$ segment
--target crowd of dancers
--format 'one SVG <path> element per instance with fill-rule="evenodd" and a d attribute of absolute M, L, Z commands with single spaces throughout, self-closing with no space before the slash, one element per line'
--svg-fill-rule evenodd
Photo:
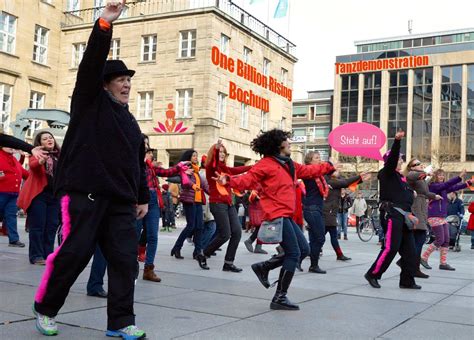
<path fill-rule="evenodd" d="M 370 179 L 370 174 L 364 172 L 349 178 L 341 177 L 339 163 L 322 161 L 318 152 L 308 152 L 302 165 L 291 159 L 291 133 L 277 129 L 260 133 L 251 143 L 251 149 L 263 157 L 253 166 L 229 167 L 226 162 L 229 153 L 221 140 L 210 146 L 208 153 L 200 158 L 196 150 L 186 150 L 177 165 L 166 169 L 156 163 L 147 137 L 142 134 L 128 107 L 131 79 L 135 72 L 119 60 L 107 61 L 112 33 L 112 23 L 119 17 L 125 2 L 108 4 L 94 26 L 80 65 L 71 104 L 71 120 L 61 149 L 51 133 L 44 131 L 36 135 L 33 146 L 0 133 L 0 165 L 0 208 L 7 227 L 10 246 L 23 247 L 16 229 L 17 206 L 26 211 L 29 234 L 29 262 L 46 266 L 33 303 L 37 329 L 44 335 L 58 335 L 55 319 L 75 281 L 94 255 L 89 295 L 108 297 L 107 336 L 141 340 L 147 334 L 136 326 L 133 305 L 135 281 L 138 276 L 137 258 L 144 262 L 143 280 L 161 282 L 154 270 L 160 215 L 165 228 L 175 227 L 173 198 L 181 200 L 187 225 L 180 233 L 169 254 L 179 261 L 184 260 L 181 251 L 186 239 L 193 238 L 193 258 L 202 270 L 211 270 L 206 260 L 227 243 L 221 270 L 232 273 L 243 271 L 234 263 L 242 234 L 242 221 L 235 203 L 236 197 L 248 196 L 250 223 L 256 229 L 244 244 L 249 251 L 266 254 L 258 237 L 262 223 L 282 232 L 277 253 L 265 261 L 253 264 L 251 268 L 265 289 L 277 285 L 270 309 L 298 310 L 299 306 L 289 301 L 287 294 L 296 270 L 303 270 L 303 260 L 309 255 L 309 273 L 326 274 L 319 264 L 320 254 L 328 232 L 338 261 L 348 261 L 337 239 L 347 238 L 347 214 L 350 207 L 359 220 L 366 210 L 359 194 L 352 204 L 345 190 Z M 440 251 L 440 270 L 455 270 L 447 261 L 449 233 L 446 221 L 448 194 L 472 185 L 470 180 L 464 181 L 465 172 L 448 180 L 443 170 L 427 173 L 418 159 L 411 160 L 403 171 L 404 156 L 399 152 L 404 132 L 399 131 L 390 150 L 384 156 L 384 165 L 377 175 L 380 191 L 380 216 L 384 237 L 379 255 L 364 276 L 372 287 L 380 288 L 379 280 L 399 252 L 400 288 L 420 289 L 414 278 L 427 278 L 419 266 L 430 269 L 429 260 L 433 251 Z M 14 156 L 16 148 L 30 154 L 28 172 Z M 432 227 L 437 240 L 422 252 L 428 222 Z M 101 281 L 107 266 L 109 292 L 104 292 Z M 276 283 L 270 283 L 269 272 L 279 267 L 280 271 Z M 61 244 L 55 248 L 55 235 L 61 223 Z M 308 241 L 304 233 L 303 222 L 307 221 Z M 161 185 L 158 177 L 166 177 L 168 184 Z"/>

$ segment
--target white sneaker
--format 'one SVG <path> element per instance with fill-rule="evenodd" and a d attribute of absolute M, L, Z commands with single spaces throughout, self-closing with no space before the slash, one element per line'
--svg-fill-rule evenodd
<path fill-rule="evenodd" d="M 35 314 L 36 318 L 36 327 L 39 332 L 44 335 L 49 336 L 54 336 L 58 334 L 57 324 L 56 326 L 55 318 L 46 316 L 41 314 L 35 311 L 34 306 L 33 307 L 33 313 Z"/>
<path fill-rule="evenodd" d="M 147 336 L 145 332 L 134 325 L 131 325 L 124 328 L 117 330 L 118 331 L 107 330 L 106 335 L 106 336 L 111 337 L 120 337 L 123 339 L 130 340 L 139 339 L 143 339 Z"/>

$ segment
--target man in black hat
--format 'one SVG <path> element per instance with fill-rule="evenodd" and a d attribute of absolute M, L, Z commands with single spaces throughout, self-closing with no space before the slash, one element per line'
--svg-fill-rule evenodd
<path fill-rule="evenodd" d="M 146 333 L 136 327 L 133 308 L 134 282 L 137 275 L 137 236 L 135 228 L 136 220 L 141 218 L 147 213 L 149 196 L 145 173 L 145 148 L 140 128 L 128 108 L 130 81 L 135 71 L 128 69 L 122 61 L 106 61 L 112 36 L 112 24 L 120 15 L 125 4 L 123 0 L 107 4 L 100 18 L 96 21 L 79 67 L 71 104 L 71 118 L 62 148 L 54 184 L 54 192 L 60 197 L 63 228 L 63 244 L 48 257 L 44 274 L 35 297 L 34 310 L 37 317 L 36 326 L 43 335 L 56 335 L 58 331 L 54 318 L 62 306 L 72 285 L 89 262 L 98 243 L 108 263 L 108 278 L 107 335 L 129 339 L 143 339 Z"/>

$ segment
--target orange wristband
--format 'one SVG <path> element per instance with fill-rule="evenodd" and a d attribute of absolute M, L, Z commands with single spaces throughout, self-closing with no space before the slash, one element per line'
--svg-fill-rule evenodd
<path fill-rule="evenodd" d="M 104 19 L 102 18 L 100 18 L 99 21 L 99 25 L 102 30 L 107 31 L 110 29 L 111 25 L 111 24 Z"/>

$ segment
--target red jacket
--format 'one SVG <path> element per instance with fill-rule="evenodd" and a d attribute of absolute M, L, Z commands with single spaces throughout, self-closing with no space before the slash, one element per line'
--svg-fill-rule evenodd
<path fill-rule="evenodd" d="M 26 212 L 30 205 L 33 199 L 43 191 L 47 184 L 47 177 L 45 167 L 44 165 L 40 164 L 37 158 L 32 155 L 29 159 L 30 175 L 25 182 L 18 198 L 17 205 Z"/>
<path fill-rule="evenodd" d="M 302 189 L 301 187 L 302 183 L 297 184 L 295 190 L 296 195 L 295 202 L 295 211 L 292 217 L 296 224 L 300 226 L 301 228 L 303 225 L 303 211 L 302 198 L 303 194 Z"/>
<path fill-rule="evenodd" d="M 467 229 L 468 230 L 474 231 L 474 202 L 471 202 L 469 205 L 468 210 L 471 214 L 469 218 Z"/>
<path fill-rule="evenodd" d="M 216 176 L 214 172 L 225 173 L 231 175 L 238 175 L 248 171 L 253 167 L 249 166 L 229 167 L 223 162 L 219 162 L 219 150 L 216 148 L 212 160 L 206 166 L 206 177 L 209 187 L 209 203 L 222 203 L 232 205 L 231 187 L 228 183 L 225 187 L 229 195 L 221 195 L 217 189 L 216 185 L 216 181 L 211 178 Z"/>
<path fill-rule="evenodd" d="M 230 186 L 241 191 L 254 188 L 260 183 L 263 190 L 260 196 L 260 200 L 264 214 L 264 220 L 272 220 L 276 218 L 283 217 L 291 218 L 295 211 L 296 183 L 296 179 L 307 179 L 325 175 L 334 171 L 334 167 L 329 163 L 324 163 L 317 165 L 302 165 L 298 163 L 294 162 L 295 172 L 295 178 L 291 178 L 288 171 L 283 168 L 273 157 L 264 157 L 245 174 L 237 176 L 230 177 Z"/>
<path fill-rule="evenodd" d="M 20 190 L 22 179 L 26 179 L 28 177 L 28 173 L 22 166 L 16 158 L 11 154 L 4 151 L 0 147 L 0 169 L 3 173 L 3 175 L 0 175 L 0 192 L 5 193 L 18 193 Z"/>

